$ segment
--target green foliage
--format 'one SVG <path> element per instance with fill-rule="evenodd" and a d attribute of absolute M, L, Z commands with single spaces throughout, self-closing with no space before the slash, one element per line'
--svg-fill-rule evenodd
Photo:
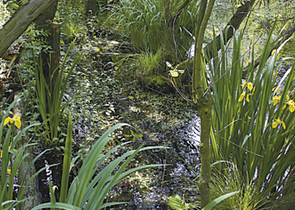
<path fill-rule="evenodd" d="M 137 60 L 135 60 L 137 69 L 136 70 L 136 76 L 140 81 L 144 81 L 148 86 L 155 87 L 159 87 L 170 86 L 171 84 L 170 80 L 166 77 L 167 75 L 161 73 L 161 66 L 163 69 L 163 53 L 161 49 L 160 49 L 154 54 L 152 53 L 140 54 Z"/>
<path fill-rule="evenodd" d="M 87 29 L 84 23 L 84 17 L 83 19 L 84 9 L 84 1 L 71 0 L 67 1 L 63 0 L 58 2 L 60 3 L 59 4 L 57 13 L 55 17 L 55 21 L 59 22 L 61 24 L 61 28 L 62 42 L 66 42 L 67 43 L 71 41 L 75 38 L 83 35 L 86 34 Z"/>
<path fill-rule="evenodd" d="M 47 32 L 42 29 L 38 30 L 37 28 L 36 30 L 35 24 L 31 24 L 23 34 L 21 38 L 17 40 L 23 43 L 25 50 L 25 56 L 31 58 L 33 58 L 32 52 L 34 52 L 35 56 L 39 55 L 41 52 L 41 51 L 45 52 L 49 52 L 51 49 L 49 45 L 43 40 L 39 38 L 42 37 L 46 37 L 48 36 L 48 32 Z M 24 61 L 28 63 L 30 61 Z"/>
<path fill-rule="evenodd" d="M 252 184 L 251 180 L 246 181 L 248 182 L 243 182 L 243 178 L 241 178 L 240 173 L 237 168 L 233 163 L 228 163 L 228 168 L 223 168 L 221 172 L 215 168 L 212 169 L 211 188 L 211 192 L 212 198 L 217 198 L 230 192 L 238 191 L 238 193 L 234 195 L 229 199 L 227 199 L 221 202 L 216 209 L 230 209 L 249 210 L 256 209 L 260 207 L 260 203 L 259 196 L 256 195 L 255 188 Z"/>
<path fill-rule="evenodd" d="M 154 87 L 162 89 L 162 92 L 170 93 L 169 92 L 170 89 L 167 87 L 171 87 L 171 82 L 167 77 L 160 75 L 154 75 L 152 76 L 147 76 L 146 81 L 146 83 L 149 87 L 156 88 Z"/>
<path fill-rule="evenodd" d="M 22 1 L 12 0 L 11 1 L 7 1 L 6 6 L 6 7 L 11 14 L 15 13 L 20 6 L 21 6 L 23 2 Z"/>
<path fill-rule="evenodd" d="M 181 6 L 184 2 L 184 0 L 178 1 L 174 0 L 170 1 L 169 10 L 165 12 L 165 8 L 169 8 L 165 4 L 163 0 L 135 0 L 129 1 L 121 0 L 121 5 L 114 8 L 113 16 L 108 20 L 115 19 L 119 22 L 122 32 L 129 35 L 135 48 L 144 51 L 148 51 L 154 54 L 165 45 L 166 49 L 164 49 L 166 55 L 172 56 L 174 61 L 178 58 L 182 59 L 185 55 L 190 46 L 192 40 L 190 35 L 185 30 L 192 32 L 194 29 L 194 25 L 197 11 L 196 7 L 197 1 L 193 1 L 182 11 L 180 16 L 175 20 L 167 18 L 168 15 L 172 18 L 176 16 Z M 169 40 L 167 45 L 164 43 Z"/>
<path fill-rule="evenodd" d="M 35 210 L 45 208 L 74 209 L 100 209 L 114 205 L 123 204 L 123 202 L 104 203 L 104 200 L 111 188 L 132 173 L 139 170 L 148 168 L 162 166 L 158 164 L 140 166 L 127 170 L 125 170 L 127 166 L 137 153 L 141 151 L 153 149 L 160 149 L 165 147 L 156 146 L 152 147 L 140 147 L 136 150 L 132 150 L 125 153 L 123 155 L 112 161 L 103 169 L 99 171 L 98 170 L 111 153 L 120 148 L 120 145 L 113 148 L 105 154 L 102 153 L 104 147 L 112 138 L 108 136 L 117 129 L 123 126 L 127 126 L 128 124 L 121 123 L 112 127 L 103 134 L 95 143 L 85 159 L 78 175 L 73 181 L 69 189 L 66 183 L 62 185 L 64 193 L 68 190 L 67 196 L 61 196 L 60 202 L 56 202 L 54 192 L 54 188 L 50 186 L 51 194 L 51 202 L 39 205 L 31 210 Z M 63 182 L 67 182 L 71 162 L 70 158 L 71 154 L 70 146 L 66 144 L 65 156 L 64 161 Z M 70 118 L 68 128 L 68 133 L 67 144 L 71 144 L 71 116 Z M 122 144 L 123 145 L 128 144 L 129 142 Z"/>
<path fill-rule="evenodd" d="M 43 120 L 43 124 L 45 128 L 44 139 L 47 143 L 52 144 L 56 144 L 59 138 L 58 133 L 58 128 L 62 113 L 63 109 L 68 105 L 70 101 L 63 103 L 62 102 L 67 85 L 69 79 L 75 66 L 82 54 L 82 52 L 79 57 L 75 60 L 67 74 L 64 74 L 66 58 L 67 54 L 66 55 L 64 60 L 60 68 L 61 69 L 56 69 L 51 73 L 50 78 L 50 82 L 51 83 L 47 84 L 43 71 L 42 67 L 41 58 L 39 64 L 34 58 L 35 66 L 36 87 L 37 93 L 37 106 L 41 116 Z M 67 53 L 72 49 L 75 43 L 72 43 Z M 53 89 L 53 92 L 49 91 Z"/>
<path fill-rule="evenodd" d="M 219 203 L 228 198 L 229 198 L 234 195 L 240 192 L 238 191 L 234 191 L 236 192 L 231 192 L 223 195 L 215 199 L 208 204 L 203 208 L 201 209 L 204 210 L 209 210 L 211 209 Z"/>
<path fill-rule="evenodd" d="M 20 97 L 18 97 L 8 108 L 5 115 L 3 116 L 0 127 L 0 144 L 2 145 L 1 158 L 1 169 L 0 192 L 0 210 L 5 209 L 9 210 L 14 208 L 27 198 L 23 198 L 24 192 L 26 191 L 29 184 L 38 174 L 41 171 L 45 169 L 45 167 L 32 176 L 25 186 L 25 180 L 18 180 L 18 185 L 23 187 L 17 189 L 19 190 L 16 199 L 13 195 L 15 188 L 15 178 L 17 177 L 18 169 L 28 154 L 25 154 L 24 151 L 25 147 L 33 146 L 35 144 L 30 144 L 29 142 L 23 146 L 17 149 L 18 150 L 14 149 L 17 143 L 20 139 L 23 134 L 31 128 L 35 126 L 39 126 L 41 124 L 32 124 L 21 130 L 18 134 L 14 135 L 16 127 L 13 122 L 10 126 L 8 130 L 4 128 L 4 122 L 7 117 L 9 112 L 13 107 L 15 103 Z M 28 173 L 35 162 L 45 151 L 35 157 L 31 164 L 27 166 L 24 177 L 26 177 L 27 172 Z"/>
<path fill-rule="evenodd" d="M 65 40 L 69 40 L 72 39 L 81 32 L 81 28 L 75 24 L 70 22 L 68 23 L 64 23 L 63 26 L 62 30 L 64 37 L 65 35 Z"/>
<path fill-rule="evenodd" d="M 174 196 L 176 197 L 169 197 L 169 205 L 172 209 L 177 210 L 183 210 L 196 209 L 196 206 L 193 205 L 188 203 L 185 203 L 185 201 L 181 199 L 182 198 L 178 195 Z M 225 200 L 230 197 L 238 193 L 239 193 L 239 191 L 235 191 L 235 192 L 228 193 L 221 196 L 217 198 L 212 201 L 207 205 L 200 210 L 209 210 L 213 208 L 215 206 L 224 200 Z M 220 208 L 219 205 L 218 208 Z"/>
<path fill-rule="evenodd" d="M 145 77 L 155 75 L 153 74 L 158 73 L 161 66 L 161 62 L 163 61 L 163 54 L 162 49 L 159 49 L 154 55 L 152 52 L 141 54 L 140 54 L 135 62 L 138 69 L 136 71 L 137 77 Z"/>
<path fill-rule="evenodd" d="M 7 5 L 2 2 L 4 1 L 1 1 L 0 4 L 0 15 L 1 13 L 0 20 L 0 30 L 4 24 L 8 19 L 10 15 L 10 12 L 8 10 Z"/>
<path fill-rule="evenodd" d="M 230 63 L 226 47 L 221 40 L 222 49 L 219 55 L 215 48 L 214 63 L 209 62 L 212 83 L 214 108 L 213 112 L 211 137 L 212 141 L 212 153 L 214 161 L 221 160 L 230 160 L 236 165 L 245 186 L 252 184 L 255 190 L 254 200 L 253 203 L 257 203 L 262 198 L 264 203 L 269 197 L 273 198 L 281 193 L 286 194 L 295 188 L 295 183 L 291 181 L 288 182 L 288 177 L 291 176 L 291 167 L 294 163 L 294 148 L 292 145 L 294 142 L 294 119 L 293 115 L 294 101 L 288 98 L 290 91 L 291 84 L 294 79 L 294 66 L 288 70 L 282 78 L 277 78 L 279 67 L 277 60 L 277 55 L 281 47 L 269 58 L 272 53 L 272 48 L 277 39 L 271 40 L 273 28 L 263 50 L 258 68 L 254 68 L 254 50 L 252 50 L 252 56 L 248 71 L 248 75 L 244 82 L 242 78 L 243 60 L 241 56 L 241 47 L 242 35 L 233 39 L 232 61 Z M 228 175 L 221 165 L 218 170 L 226 176 Z M 282 91 L 278 88 L 282 88 L 284 83 L 284 87 Z"/>
<path fill-rule="evenodd" d="M 243 28 L 244 32 L 244 36 L 241 47 L 242 52 L 246 54 L 244 57 L 244 62 L 248 62 L 251 61 L 251 53 L 247 53 L 250 51 L 253 44 L 255 45 L 255 53 L 262 55 L 264 45 L 267 41 L 269 33 L 276 19 L 276 26 L 273 33 L 277 34 L 280 33 L 281 28 L 282 28 L 287 24 L 286 28 L 295 23 L 291 21 L 294 17 L 291 11 L 293 10 L 294 0 L 284 1 L 270 0 L 268 7 L 261 2 L 268 2 L 266 1 L 260 1 L 260 3 L 255 5 L 250 17 L 249 17 L 248 21 L 244 21 L 239 28 Z M 294 46 L 291 39 L 280 52 L 280 56 L 284 55 L 286 57 L 294 55 Z M 293 45 L 293 47 L 289 46 Z"/>
<path fill-rule="evenodd" d="M 63 170 L 63 171 L 61 183 L 61 190 L 60 195 L 59 202 L 63 202 L 62 203 L 66 201 L 68 187 L 69 179 L 69 175 L 71 168 L 71 164 L 72 146 L 72 117 L 70 113 L 67 131 L 67 136 L 65 144 L 66 146 L 64 150 Z"/>
<path fill-rule="evenodd" d="M 181 210 L 187 210 L 193 208 L 194 208 L 192 204 L 186 203 L 185 203 L 184 199 L 183 201 L 179 195 L 174 196 L 176 197 L 169 197 L 169 205 L 172 209 Z"/>
<path fill-rule="evenodd" d="M 138 83 L 146 85 L 149 87 L 156 89 L 160 89 L 164 92 L 169 92 L 173 88 L 170 79 L 168 79 L 168 74 L 165 70 L 165 67 L 163 59 L 164 54 L 162 49 L 160 49 L 155 53 L 149 52 L 138 54 L 134 54 L 126 56 L 120 61 L 118 63 L 120 67 L 119 72 L 125 71 L 125 68 L 128 68 L 135 72 L 135 78 L 140 82 Z"/>

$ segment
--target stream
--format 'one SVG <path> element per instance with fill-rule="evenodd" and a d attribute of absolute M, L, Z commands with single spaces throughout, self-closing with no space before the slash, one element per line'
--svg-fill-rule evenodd
<path fill-rule="evenodd" d="M 136 172 L 128 179 L 121 182 L 109 192 L 109 197 L 105 200 L 109 202 L 118 201 L 128 202 L 128 204 L 114 207 L 109 209 L 168 209 L 168 197 L 177 194 L 185 197 L 193 202 L 199 199 L 195 187 L 197 183 L 196 177 L 199 172 L 200 165 L 199 154 L 197 147 L 199 144 L 200 120 L 190 109 L 189 114 L 189 118 L 183 116 L 179 113 L 180 118 L 176 124 L 170 125 L 165 122 L 169 117 L 165 115 L 167 119 L 162 121 L 146 120 L 139 126 L 145 131 L 142 138 L 135 141 L 135 145 L 139 145 L 143 143 L 147 146 L 156 145 L 168 146 L 170 148 L 165 150 L 140 153 L 136 156 L 136 163 L 141 164 L 168 164 L 164 167 L 154 168 L 149 170 Z M 48 202 L 50 198 L 48 190 L 48 178 L 53 181 L 53 184 L 59 186 L 61 175 L 61 165 L 48 169 L 39 175 L 39 191 L 41 196 L 42 202 Z M 74 130 L 77 130 L 74 139 L 76 143 L 73 149 L 75 153 L 79 153 L 79 143 L 84 145 L 87 140 L 87 130 L 91 130 L 93 126 L 87 126 L 77 122 L 84 122 L 79 119 L 74 119 Z M 57 154 L 57 150 L 48 152 L 37 164 L 37 170 L 43 166 L 62 162 L 62 156 Z M 142 118 L 143 110 L 133 108 L 125 111 L 135 119 Z M 43 144 L 39 151 L 46 149 Z M 72 177 L 76 174 L 79 172 L 73 172 Z M 78 170 L 79 163 L 76 169 L 74 166 L 74 170 Z M 181 113 L 185 116 L 189 113 Z M 114 109 L 119 108 L 114 105 Z M 184 112 L 189 111 L 184 108 Z M 166 112 L 164 110 L 158 113 Z"/>

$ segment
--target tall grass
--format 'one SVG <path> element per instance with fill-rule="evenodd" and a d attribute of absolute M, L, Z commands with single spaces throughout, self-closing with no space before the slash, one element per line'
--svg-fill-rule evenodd
<path fill-rule="evenodd" d="M 217 170 L 215 167 L 212 168 L 211 191 L 212 198 L 216 198 L 231 192 L 238 192 L 238 193 L 223 201 L 214 209 L 229 209 L 250 210 L 255 209 L 261 207 L 261 201 L 259 197 L 255 197 L 255 188 L 251 181 L 249 180 L 246 182 L 242 179 L 240 173 L 235 165 L 231 162 L 227 162 L 227 167 L 222 169 L 222 171 Z"/>
<path fill-rule="evenodd" d="M 185 203 L 185 201 L 181 199 L 179 195 L 174 196 L 176 197 L 169 197 L 169 205 L 172 209 L 177 210 L 184 210 L 195 209 L 199 207 L 198 205 L 189 203 Z M 224 194 L 213 200 L 200 210 L 210 210 L 216 206 L 217 206 L 216 208 L 220 209 L 220 205 L 218 205 L 219 203 L 224 201 L 240 192 L 238 191 L 234 191 L 236 192 L 232 192 Z"/>
<path fill-rule="evenodd" d="M 252 59 L 249 66 L 247 78 L 242 79 L 243 59 L 240 51 L 242 36 L 234 36 L 231 60 L 226 47 L 221 38 L 221 54 L 214 49 L 215 53 L 213 62 L 209 62 L 209 66 L 211 74 L 214 110 L 213 111 L 211 136 L 212 144 L 212 154 L 214 161 L 221 160 L 230 160 L 236 165 L 243 183 L 252 184 L 255 190 L 254 197 L 264 199 L 273 198 L 281 194 L 286 194 L 294 189 L 295 185 L 295 181 L 287 181 L 290 176 L 294 179 L 294 175 L 291 174 L 291 170 L 294 165 L 295 157 L 294 136 L 295 132 L 294 127 L 295 120 L 293 111 L 294 107 L 290 88 L 295 76 L 294 65 L 288 69 L 282 78 L 277 77 L 279 69 L 279 62 L 277 62 L 277 55 L 281 47 L 274 52 L 273 47 L 278 38 L 272 40 L 273 28 L 270 32 L 269 37 L 265 45 L 258 68 L 254 68 L 254 48 L 252 52 Z M 223 172 L 222 167 L 226 166 L 220 166 L 218 171 Z"/>
<path fill-rule="evenodd" d="M 165 10 L 167 7 L 164 0 L 121 0 L 121 5 L 114 8 L 114 12 L 109 20 L 114 19 L 119 22 L 122 30 L 129 35 L 134 46 L 137 49 L 144 52 L 150 52 L 154 54 L 160 49 L 161 49 L 166 45 L 165 53 L 173 57 L 173 61 L 177 58 L 183 58 L 190 47 L 192 40 L 190 33 L 193 34 L 193 32 L 195 25 L 198 1 L 194 0 L 189 3 L 177 18 L 167 20 L 167 12 L 165 15 Z M 169 10 L 169 14 L 172 18 L 176 16 L 185 0 L 170 0 Z M 170 52 L 172 48 L 174 52 Z M 169 40 L 168 44 L 165 42 Z"/>

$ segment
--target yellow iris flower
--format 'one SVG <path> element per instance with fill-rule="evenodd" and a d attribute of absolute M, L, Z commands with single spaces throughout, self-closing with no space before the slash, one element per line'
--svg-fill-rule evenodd
<path fill-rule="evenodd" d="M 289 110 L 290 112 L 294 112 L 295 110 L 295 104 L 293 100 L 289 100 L 287 103 L 289 106 Z"/>
<path fill-rule="evenodd" d="M 293 113 L 295 110 L 295 102 L 293 100 L 289 100 L 290 98 L 288 95 L 286 96 L 287 102 L 285 102 L 282 108 L 283 111 L 285 109 L 287 104 L 289 105 L 289 111 Z M 274 96 L 272 101 L 273 105 L 276 105 L 281 98 L 281 96 L 278 96 L 276 95 Z M 278 91 L 277 92 L 278 94 Z"/>
<path fill-rule="evenodd" d="M 272 101 L 273 105 L 276 105 L 281 98 L 281 96 L 278 96 L 276 95 L 274 96 Z"/>
<path fill-rule="evenodd" d="M 275 128 L 280 124 L 282 124 L 283 128 L 286 129 L 286 127 L 285 123 L 278 118 L 279 119 L 277 119 L 272 123 L 272 127 Z"/>
<path fill-rule="evenodd" d="M 243 91 L 238 100 L 238 102 L 241 102 L 244 98 L 246 94 L 246 91 Z"/>
<path fill-rule="evenodd" d="M 246 101 L 249 102 L 250 102 L 249 96 L 253 94 L 252 93 L 248 93 L 250 94 L 247 94 Z"/>
<path fill-rule="evenodd" d="M 252 91 L 253 87 L 253 83 L 251 82 L 245 82 L 240 86 L 245 87 L 247 86 L 250 91 Z"/>
<path fill-rule="evenodd" d="M 2 155 L 3 151 L 1 151 L 0 154 L 0 158 L 2 158 Z M 9 146 L 8 151 L 10 151 L 11 147 L 12 146 Z M 12 149 L 16 152 L 18 151 L 16 149 Z"/>
<path fill-rule="evenodd" d="M 7 174 L 11 175 L 11 169 L 8 169 L 7 167 Z"/>
<path fill-rule="evenodd" d="M 248 81 L 247 86 L 250 91 L 252 91 L 253 87 L 253 83 L 249 82 Z"/>
<path fill-rule="evenodd" d="M 247 96 L 246 95 L 246 91 L 243 91 L 238 100 L 238 102 L 244 101 L 243 100 L 245 97 L 246 96 L 246 101 L 249 102 L 250 102 L 250 95 L 252 95 L 255 89 L 255 86 L 253 89 L 253 83 L 251 82 L 245 82 L 240 86 L 245 87 L 249 89 L 251 93 L 248 93 Z"/>
<path fill-rule="evenodd" d="M 247 84 L 247 82 L 245 82 L 240 86 L 245 87 Z"/>
<path fill-rule="evenodd" d="M 9 123 L 12 124 L 14 123 L 19 130 L 21 126 L 20 116 L 19 118 L 18 116 L 14 115 L 12 118 L 8 117 L 4 120 L 4 126 Z"/>

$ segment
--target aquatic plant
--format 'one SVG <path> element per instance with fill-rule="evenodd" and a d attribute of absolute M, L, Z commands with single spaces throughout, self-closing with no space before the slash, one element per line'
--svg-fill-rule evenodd
<path fill-rule="evenodd" d="M 279 48 L 274 51 L 275 44 L 279 42 L 278 37 L 272 40 L 274 28 L 273 26 L 264 48 L 264 50 L 258 61 L 254 59 L 254 48 L 251 53 L 251 60 L 249 64 L 245 69 L 243 66 L 243 56 L 241 56 L 241 50 L 242 32 L 238 37 L 234 35 L 232 55 L 230 57 L 226 46 L 223 42 L 223 36 L 221 39 L 221 52 L 219 53 L 214 49 L 214 58 L 213 62 L 208 62 L 212 90 L 213 94 L 212 96 L 214 108 L 212 118 L 212 128 L 211 132 L 212 148 L 212 157 L 214 157 L 214 161 L 221 160 L 228 160 L 233 162 L 236 166 L 242 180 L 245 185 L 251 185 L 255 191 L 252 195 L 254 200 L 251 205 L 252 209 L 258 208 L 254 205 L 263 198 L 263 203 L 270 199 L 274 199 L 280 194 L 287 194 L 295 188 L 295 182 L 288 181 L 292 174 L 292 168 L 294 165 L 294 137 L 295 133 L 294 129 L 295 123 L 294 117 L 292 112 L 294 103 L 291 94 L 291 85 L 294 79 L 295 75 L 294 71 L 295 65 L 286 71 L 280 79 L 278 76 L 280 62 L 277 61 L 277 56 L 284 43 Z M 230 176 L 227 170 L 223 170 L 227 165 L 219 165 L 218 170 L 226 176 Z M 247 72 L 247 76 L 243 77 L 243 68 Z"/>
<path fill-rule="evenodd" d="M 65 64 L 67 56 L 70 51 L 74 46 L 74 42 L 72 42 L 66 54 L 63 62 L 60 67 L 58 67 L 50 74 L 49 84 L 47 84 L 46 79 L 43 73 L 41 58 L 38 63 L 34 56 L 35 75 L 36 81 L 37 103 L 37 107 L 39 111 L 43 121 L 43 125 L 45 130 L 43 137 L 46 143 L 51 144 L 56 144 L 59 138 L 58 133 L 58 129 L 59 123 L 61 119 L 61 115 L 63 110 L 70 102 L 63 103 L 63 99 L 67 84 L 75 66 L 82 54 L 76 58 L 66 75 L 64 72 L 66 68 Z"/>
<path fill-rule="evenodd" d="M 237 167 L 234 163 L 226 161 L 220 161 L 224 163 L 223 167 L 226 163 L 227 167 L 222 170 L 221 172 L 213 166 L 212 169 L 212 175 L 210 187 L 211 187 L 211 194 L 213 199 L 224 195 L 231 192 L 238 192 L 236 195 L 232 195 L 230 199 L 223 200 L 215 209 L 231 209 L 248 210 L 260 208 L 263 202 L 259 198 L 255 196 L 256 192 L 255 191 L 255 187 L 250 179 L 246 182 L 242 179 L 240 173 L 237 168 Z"/>
<path fill-rule="evenodd" d="M 24 145 L 16 149 L 15 149 L 18 142 L 22 136 L 26 131 L 34 126 L 39 126 L 39 123 L 32 124 L 22 129 L 21 128 L 21 122 L 20 117 L 16 116 L 10 117 L 8 115 L 10 111 L 13 107 L 16 102 L 20 97 L 19 95 L 15 100 L 8 108 L 2 119 L 0 126 L 0 145 L 2 145 L 1 156 L 1 169 L 0 192 L 0 210 L 5 209 L 9 210 L 14 208 L 18 206 L 21 202 L 27 199 L 23 197 L 26 190 L 30 182 L 33 181 L 40 171 L 44 170 L 45 168 L 42 169 L 31 177 L 30 176 L 30 180 L 18 180 L 18 186 L 19 186 L 17 195 L 16 199 L 13 194 L 16 187 L 15 182 L 18 172 L 20 165 L 24 163 L 24 159 L 28 154 L 24 153 L 26 147 L 32 146 L 33 144 L 28 142 Z M 33 159 L 32 163 L 26 167 L 25 174 L 26 175 L 22 177 L 26 177 L 34 163 L 40 156 L 46 152 L 46 150 Z M 14 131 L 15 131 L 16 128 L 21 129 L 16 135 Z M 4 128 L 9 125 L 8 129 Z"/>
<path fill-rule="evenodd" d="M 85 159 L 78 175 L 73 181 L 68 189 L 69 172 L 71 167 L 71 158 L 72 126 L 71 115 L 69 118 L 67 137 L 65 149 L 65 153 L 63 165 L 63 173 L 61 191 L 59 202 L 56 202 L 56 200 L 54 192 L 55 188 L 51 186 L 51 182 L 50 181 L 51 202 L 39 205 L 31 210 L 35 210 L 45 208 L 72 209 L 100 209 L 114 205 L 124 204 L 127 202 L 116 202 L 104 203 L 105 198 L 110 190 L 114 186 L 133 172 L 144 169 L 162 166 L 159 164 L 153 164 L 140 166 L 127 170 L 126 168 L 130 162 L 138 152 L 153 149 L 159 149 L 166 148 L 161 146 L 145 147 L 139 147 L 138 149 L 129 151 L 112 161 L 100 171 L 98 170 L 111 153 L 118 149 L 122 146 L 131 143 L 129 142 L 123 143 L 113 148 L 105 154 L 102 153 L 104 146 L 112 139 L 109 135 L 117 129 L 123 126 L 128 126 L 128 124 L 120 123 L 107 130 L 95 143 Z"/>
<path fill-rule="evenodd" d="M 196 207 L 197 206 L 189 203 L 185 203 L 185 201 L 178 195 L 174 196 L 176 197 L 169 197 L 169 205 L 172 209 L 177 210 L 182 210 L 195 209 Z M 236 192 L 231 192 L 223 195 L 215 199 L 208 204 L 200 210 L 209 210 L 211 209 L 224 200 L 225 200 L 230 197 L 240 192 L 238 191 L 234 191 Z"/>

